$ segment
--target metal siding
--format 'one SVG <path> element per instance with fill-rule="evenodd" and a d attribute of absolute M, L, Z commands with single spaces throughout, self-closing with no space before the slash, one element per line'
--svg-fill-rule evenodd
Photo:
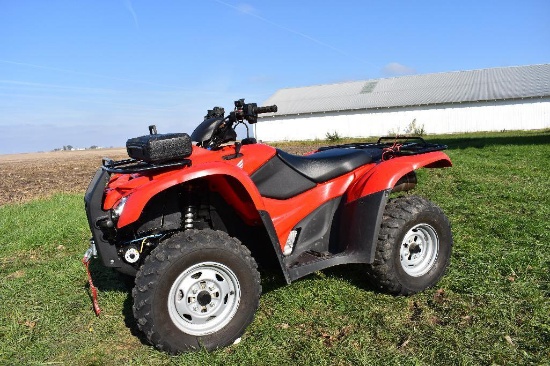
<path fill-rule="evenodd" d="M 539 129 L 550 128 L 550 97 L 541 99 L 531 99 L 512 101 L 500 101 L 458 104 L 441 106 L 411 107 L 395 109 L 380 109 L 376 110 L 317 113 L 298 116 L 284 116 L 268 118 L 256 124 L 256 136 L 259 140 L 272 141 L 326 139 L 327 132 L 332 133 L 337 132 L 340 136 L 355 137 L 381 136 L 397 132 L 403 133 L 409 124 L 415 119 L 418 126 L 423 125 L 427 133 L 432 134 L 436 133 L 440 134 L 462 132 L 514 130 Z"/>
<path fill-rule="evenodd" d="M 514 99 L 550 96 L 550 64 L 534 65 L 420 75 L 407 76 L 385 79 L 379 79 L 333 84 L 284 89 L 278 91 L 263 104 L 267 105 L 278 104 L 279 110 L 275 116 L 322 112 L 413 106 Z M 363 93 L 365 85 L 373 82 L 377 83 L 370 92 Z"/>

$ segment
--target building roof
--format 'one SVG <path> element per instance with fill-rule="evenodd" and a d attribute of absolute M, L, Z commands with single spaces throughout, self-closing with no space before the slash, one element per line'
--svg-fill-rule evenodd
<path fill-rule="evenodd" d="M 279 90 L 266 101 L 263 105 L 278 105 L 278 112 L 270 115 L 292 115 L 308 113 L 415 106 L 469 102 L 545 97 L 550 96 L 550 64 L 534 65 L 439 73 L 357 81 L 333 84 L 283 89 Z"/>

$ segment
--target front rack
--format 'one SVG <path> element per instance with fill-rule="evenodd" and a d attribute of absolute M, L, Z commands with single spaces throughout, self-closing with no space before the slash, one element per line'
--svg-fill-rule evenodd
<path fill-rule="evenodd" d="M 150 172 L 179 167 L 191 166 L 192 164 L 191 160 L 187 159 L 162 163 L 154 164 L 136 160 L 134 159 L 129 159 L 117 161 L 113 161 L 112 159 L 104 158 L 102 160 L 102 169 L 109 173 L 120 174 L 125 174 Z"/>

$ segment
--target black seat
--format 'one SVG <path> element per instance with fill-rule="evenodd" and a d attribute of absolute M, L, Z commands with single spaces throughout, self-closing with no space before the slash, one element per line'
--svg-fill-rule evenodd
<path fill-rule="evenodd" d="M 317 183 L 321 183 L 336 177 L 347 173 L 361 166 L 372 162 L 378 159 L 379 152 L 370 151 L 357 149 L 334 148 L 315 153 L 310 155 L 304 156 L 293 155 L 277 149 L 277 153 L 281 160 L 298 172 Z"/>

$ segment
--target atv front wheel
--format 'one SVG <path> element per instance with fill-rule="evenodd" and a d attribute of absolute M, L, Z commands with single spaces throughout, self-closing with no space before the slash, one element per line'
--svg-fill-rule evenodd
<path fill-rule="evenodd" d="M 440 208 L 424 198 L 413 196 L 404 196 L 389 201 L 384 212 L 373 264 L 369 265 L 367 270 L 373 283 L 379 288 L 391 293 L 405 295 L 419 292 L 436 284 L 446 271 L 450 258 L 453 241 L 449 221 Z"/>
<path fill-rule="evenodd" d="M 189 230 L 173 236 L 162 242 L 146 259 L 136 278 L 136 285 L 133 291 L 134 303 L 133 311 L 139 328 L 155 347 L 173 354 L 203 347 L 210 350 L 229 345 L 242 335 L 254 317 L 259 301 L 261 291 L 260 276 L 257 270 L 257 266 L 248 249 L 237 240 L 220 231 L 208 230 Z"/>

